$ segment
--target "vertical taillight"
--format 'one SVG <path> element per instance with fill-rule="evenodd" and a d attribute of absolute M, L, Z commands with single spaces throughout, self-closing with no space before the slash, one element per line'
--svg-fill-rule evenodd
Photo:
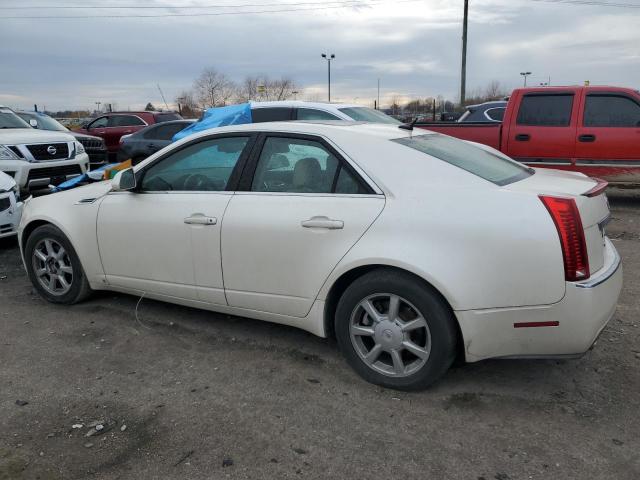
<path fill-rule="evenodd" d="M 578 281 L 586 279 L 590 276 L 588 256 L 584 232 L 580 215 L 575 200 L 568 198 L 563 198 L 550 196 L 540 195 L 541 200 L 549 212 L 557 228 L 562 250 L 564 263 L 565 277 L 567 281 Z"/>

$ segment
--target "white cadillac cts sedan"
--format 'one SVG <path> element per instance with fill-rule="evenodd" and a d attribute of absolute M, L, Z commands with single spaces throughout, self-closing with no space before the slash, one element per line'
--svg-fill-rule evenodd
<path fill-rule="evenodd" d="M 411 131 L 394 126 L 335 122 L 314 123 L 292 122 L 224 127 L 189 137 L 164 149 L 133 168 L 119 173 L 113 180 L 27 201 L 18 234 L 24 263 L 35 288 L 51 303 L 73 304 L 87 297 L 92 290 L 107 289 L 225 313 L 296 326 L 320 336 L 334 335 L 349 364 L 367 381 L 398 389 L 425 388 L 445 373 L 457 355 L 470 362 L 493 357 L 551 357 L 580 355 L 589 349 L 613 314 L 622 284 L 620 257 L 603 232 L 610 213 L 604 191 L 607 184 L 576 173 L 528 169 L 494 150 L 425 131 Z"/>

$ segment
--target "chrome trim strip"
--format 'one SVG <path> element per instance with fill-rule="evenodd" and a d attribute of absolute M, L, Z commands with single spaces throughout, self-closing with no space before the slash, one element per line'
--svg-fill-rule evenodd
<path fill-rule="evenodd" d="M 603 274 L 592 280 L 587 281 L 579 283 L 575 283 L 575 286 L 579 288 L 593 288 L 605 282 L 616 273 L 619 268 L 621 264 L 621 258 L 615 247 L 613 250 L 614 256 L 614 260 L 612 264 Z"/>

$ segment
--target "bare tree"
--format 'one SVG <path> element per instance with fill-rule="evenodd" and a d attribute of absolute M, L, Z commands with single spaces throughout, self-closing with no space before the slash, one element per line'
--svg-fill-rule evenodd
<path fill-rule="evenodd" d="M 486 100 L 498 100 L 503 98 L 508 95 L 508 91 L 501 85 L 499 81 L 494 80 L 489 83 L 485 89 L 484 94 Z"/>
<path fill-rule="evenodd" d="M 206 68 L 194 82 L 194 89 L 197 100 L 204 108 L 223 106 L 235 95 L 236 88 L 233 82 L 225 75 L 212 68 Z"/>
<path fill-rule="evenodd" d="M 184 116 L 190 118 L 198 117 L 200 114 L 200 109 L 195 99 L 194 94 L 192 90 L 183 90 L 176 98 L 175 100 L 179 107 L 180 113 Z"/>
<path fill-rule="evenodd" d="M 243 102 L 259 100 L 272 101 L 285 100 L 291 97 L 296 88 L 295 84 L 291 79 L 284 77 L 278 80 L 272 80 L 265 76 L 261 77 L 257 76 L 247 76 L 238 89 L 237 96 L 238 101 Z"/>

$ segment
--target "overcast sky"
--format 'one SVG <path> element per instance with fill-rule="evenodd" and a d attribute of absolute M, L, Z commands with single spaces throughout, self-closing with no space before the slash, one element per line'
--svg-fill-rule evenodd
<path fill-rule="evenodd" d="M 169 103 L 206 67 L 213 67 L 240 82 L 245 75 L 291 76 L 307 98 L 326 99 L 326 63 L 319 55 L 324 52 L 337 54 L 332 67 L 332 100 L 372 104 L 376 94 L 376 82 L 380 77 L 383 106 L 394 96 L 413 98 L 440 95 L 455 101 L 459 94 L 462 0 L 365 0 L 326 2 L 311 0 L 0 0 L 0 104 L 29 109 L 35 103 L 50 110 L 94 108 L 94 102 L 115 103 L 120 110 L 141 108 L 149 101 L 158 106 L 163 105 L 156 84 L 161 86 Z M 537 84 L 551 78 L 552 84 L 592 83 L 639 87 L 640 67 L 640 9 L 532 0 L 470 0 L 468 63 L 468 93 L 496 79 L 510 89 L 522 84 L 521 71 L 531 71 L 530 83 Z M 168 14 L 197 15 L 193 16 L 144 18 L 14 19 L 10 16 L 120 16 Z M 45 7 L 76 6 L 171 6 L 163 9 L 53 9 Z M 229 12 L 288 9 L 305 10 L 265 14 L 209 15 Z M 192 8 L 203 5 L 249 5 L 244 8 Z M 639 0 L 621 1 L 640 6 Z M 31 9 L 6 9 L 26 6 L 39 7 Z"/>

